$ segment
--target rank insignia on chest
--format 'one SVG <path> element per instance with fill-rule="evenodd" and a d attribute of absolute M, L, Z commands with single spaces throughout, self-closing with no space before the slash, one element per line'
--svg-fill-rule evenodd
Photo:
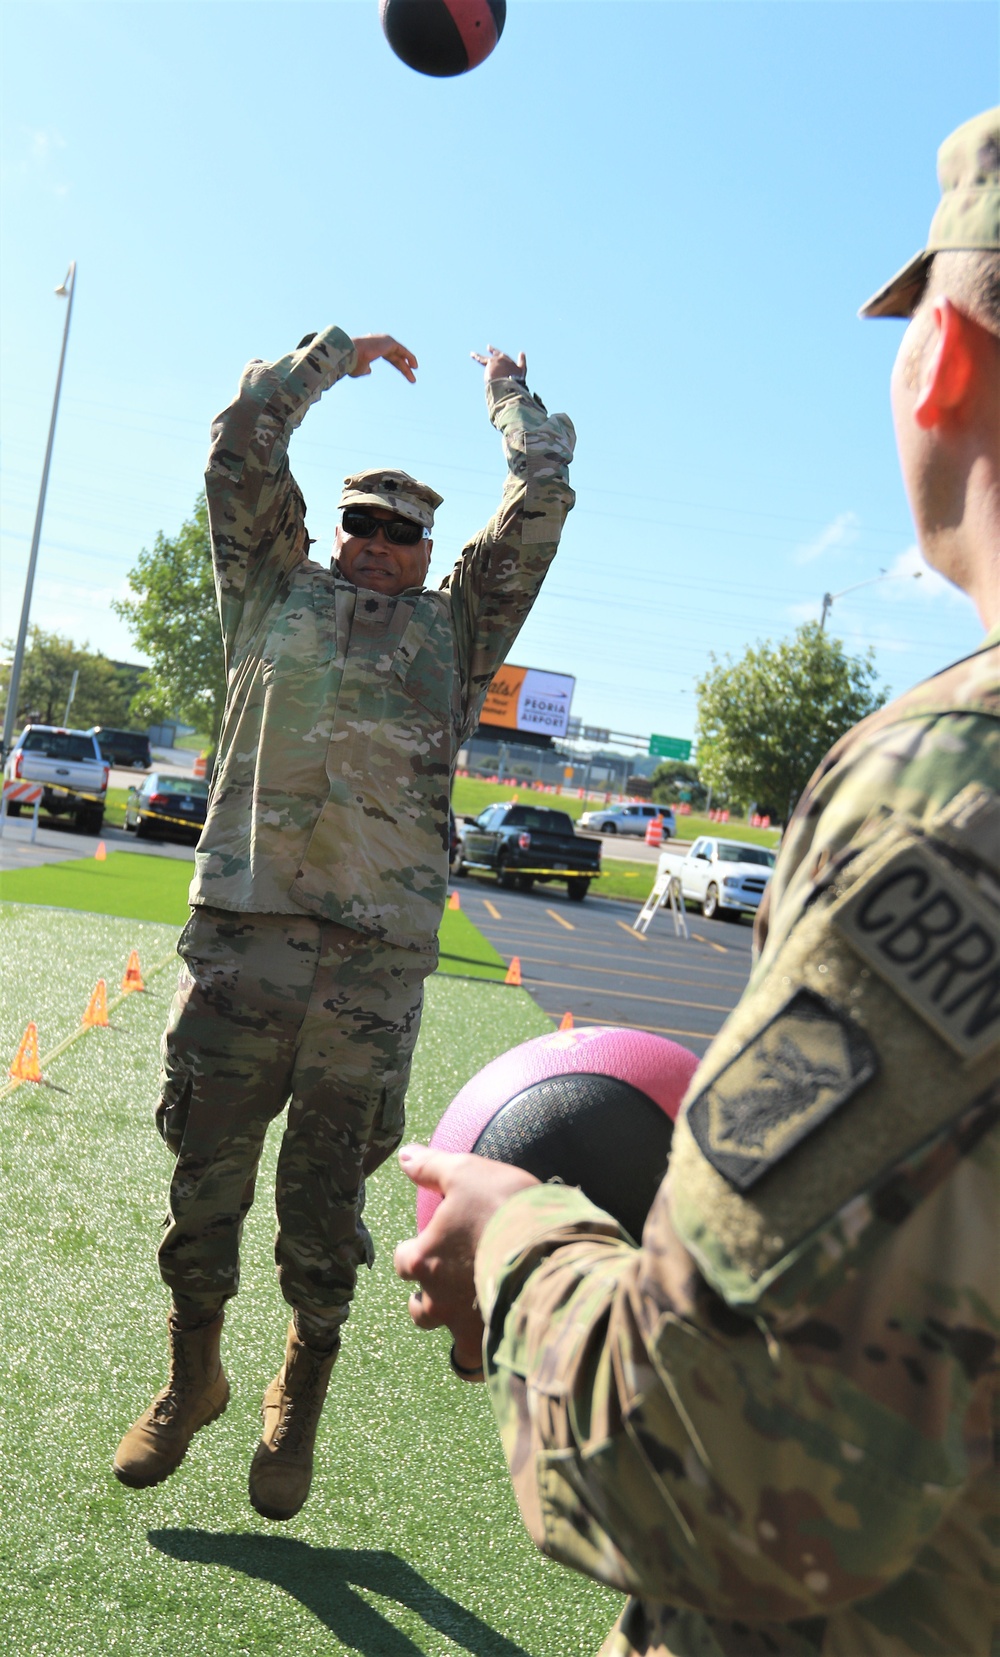
<path fill-rule="evenodd" d="M 691 1132 L 709 1162 L 740 1192 L 749 1189 L 794 1147 L 856 1093 L 877 1071 L 875 1052 L 865 1032 L 834 1005 L 807 989 L 799 989 L 695 1099 L 688 1108 L 687 1119 Z"/>

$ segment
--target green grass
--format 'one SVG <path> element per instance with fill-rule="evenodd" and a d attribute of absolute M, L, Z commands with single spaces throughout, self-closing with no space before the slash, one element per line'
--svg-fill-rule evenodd
<path fill-rule="evenodd" d="M 439 931 L 440 956 L 439 973 L 503 982 L 508 964 L 464 913 L 446 908 Z"/>
<path fill-rule="evenodd" d="M 693 815 L 676 818 L 678 836 L 691 841 L 704 834 L 720 839 L 734 839 L 770 847 L 776 847 L 780 836 L 780 830 L 776 828 L 764 829 L 751 827 L 745 820 L 731 819 L 729 823 L 718 823 L 710 821 L 707 817 Z"/>
<path fill-rule="evenodd" d="M 187 894 L 193 871 L 193 859 L 177 859 L 131 852 L 113 852 L 103 862 L 89 857 L 0 874 L 0 898 L 11 903 L 42 905 L 97 914 L 183 924 L 188 915 Z"/>
<path fill-rule="evenodd" d="M 107 825 L 121 827 L 124 823 L 125 806 L 131 790 L 109 786 L 106 797 L 104 820 Z"/>
<path fill-rule="evenodd" d="M 154 1261 L 171 1161 L 152 1127 L 159 1041 L 175 977 L 169 966 L 112 1014 L 112 1029 L 91 1031 L 52 1064 L 47 1086 L 24 1085 L 0 1103 L 0 1222 L 9 1245 L 0 1256 L 0 1337 L 7 1362 L 4 1392 L 4 1613 L 22 1657 L 286 1657 L 361 1653 L 365 1657 L 592 1657 L 618 1610 L 620 1597 L 540 1559 L 522 1530 L 484 1388 L 463 1387 L 448 1375 L 446 1335 L 420 1336 L 408 1322 L 405 1290 L 391 1271 L 391 1247 L 414 1229 L 414 1193 L 393 1160 L 372 1180 L 366 1215 L 380 1251 L 372 1274 L 365 1274 L 321 1427 L 313 1495 L 300 1517 L 282 1528 L 258 1519 L 246 1501 L 246 1471 L 257 1438 L 260 1395 L 281 1361 L 287 1311 L 276 1287 L 271 1256 L 276 1128 L 270 1137 L 244 1237 L 243 1287 L 227 1318 L 224 1350 L 234 1394 L 226 1416 L 198 1436 L 186 1462 L 166 1484 L 144 1493 L 124 1490 L 110 1473 L 117 1438 L 163 1381 L 165 1299 Z M 10 905 L 0 911 L 4 932 L 0 1056 L 11 1055 L 28 1018 L 37 1018 L 43 1055 L 76 1026 L 97 975 L 116 983 L 131 946 L 148 967 L 171 949 L 177 928 Z M 440 976 L 430 980 L 408 1103 L 410 1134 L 426 1138 L 443 1107 L 465 1080 L 500 1050 L 552 1027 L 524 993 Z"/>
<path fill-rule="evenodd" d="M 489 805 L 517 797 L 522 802 L 530 802 L 554 809 L 563 810 L 575 820 L 586 811 L 599 803 L 603 796 L 596 796 L 588 800 L 580 800 L 575 793 L 561 796 L 537 794 L 526 788 L 505 784 L 493 784 L 473 778 L 456 778 L 453 785 L 452 808 L 458 815 L 476 816 Z"/>
<path fill-rule="evenodd" d="M 181 926 L 188 916 L 187 894 L 192 874 L 192 861 L 131 852 L 113 852 L 103 861 L 87 858 L 0 874 L 0 899 L 14 903 L 172 923 Z M 503 981 L 507 963 L 461 911 L 445 910 L 439 934 L 441 956 L 439 970 L 446 974 Z"/>

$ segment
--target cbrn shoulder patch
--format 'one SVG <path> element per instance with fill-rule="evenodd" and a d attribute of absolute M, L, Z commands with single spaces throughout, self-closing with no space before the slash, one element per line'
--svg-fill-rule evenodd
<path fill-rule="evenodd" d="M 877 1072 L 875 1049 L 864 1030 L 836 1006 L 808 988 L 799 988 L 689 1105 L 686 1120 L 704 1156 L 729 1183 L 741 1192 L 751 1189 L 788 1152 L 859 1091 Z"/>
<path fill-rule="evenodd" d="M 831 909 L 831 921 L 860 956 L 964 1061 L 979 1058 L 1000 1044 L 1000 913 L 973 883 L 954 870 L 926 841 L 905 844 Z"/>

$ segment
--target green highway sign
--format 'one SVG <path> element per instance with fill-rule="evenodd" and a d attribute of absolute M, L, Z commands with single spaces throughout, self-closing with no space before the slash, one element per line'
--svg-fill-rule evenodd
<path fill-rule="evenodd" d="M 648 756 L 689 761 L 692 747 L 692 741 L 663 735 L 654 734 L 649 738 Z"/>

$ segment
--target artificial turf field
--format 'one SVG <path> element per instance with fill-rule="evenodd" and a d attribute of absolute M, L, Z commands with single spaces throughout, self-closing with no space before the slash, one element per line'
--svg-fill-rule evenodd
<path fill-rule="evenodd" d="M 447 1335 L 421 1336 L 408 1323 L 405 1288 L 391 1273 L 392 1245 L 413 1230 L 413 1191 L 392 1160 L 371 1183 L 366 1213 L 380 1256 L 361 1284 L 320 1431 L 314 1492 L 302 1514 L 285 1527 L 260 1520 L 246 1502 L 246 1470 L 256 1442 L 261 1393 L 281 1363 L 287 1311 L 276 1287 L 271 1254 L 276 1133 L 271 1135 L 244 1239 L 242 1288 L 228 1318 L 223 1350 L 234 1393 L 226 1415 L 198 1435 L 181 1470 L 154 1491 L 128 1492 L 112 1478 L 111 1462 L 118 1438 L 164 1380 L 165 1297 L 153 1261 L 171 1162 L 152 1125 L 158 1043 L 174 982 L 173 960 L 113 1012 L 111 1029 L 90 1031 L 53 1062 L 44 1085 L 25 1084 L 0 1100 L 0 1314 L 7 1383 L 2 1396 L 2 1567 L 5 1621 L 21 1657 L 215 1657 L 219 1654 L 392 1657 L 468 1652 L 476 1657 L 586 1657 L 597 1650 L 621 1603 L 618 1596 L 540 1559 L 523 1533 L 484 1389 L 462 1386 L 447 1372 Z M 5 1069 L 29 1018 L 38 1022 L 42 1057 L 75 1028 L 98 975 L 114 992 L 132 946 L 146 969 L 171 956 L 178 925 L 8 903 L 2 907 L 0 1050 Z M 439 975 L 431 979 L 408 1101 L 409 1133 L 424 1138 L 457 1088 L 493 1055 L 552 1026 L 524 992 Z M 459 914 L 455 955 L 482 955 L 479 932 Z"/>

